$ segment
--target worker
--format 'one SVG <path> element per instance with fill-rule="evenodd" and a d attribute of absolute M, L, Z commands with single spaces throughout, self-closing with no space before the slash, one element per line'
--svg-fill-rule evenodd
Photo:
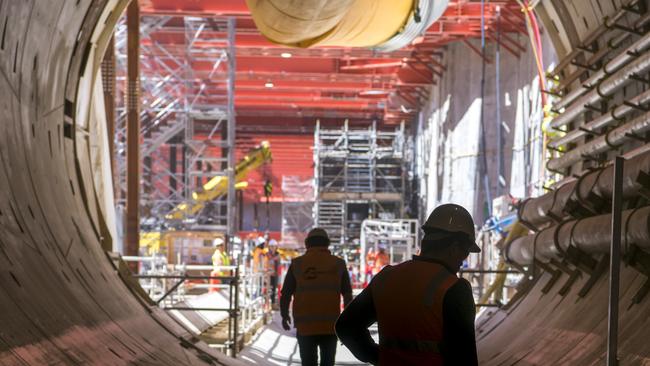
<path fill-rule="evenodd" d="M 266 242 L 266 238 L 262 236 L 259 236 L 256 242 L 257 244 L 255 248 L 252 253 L 252 257 L 253 261 L 252 266 L 252 272 L 257 275 L 254 280 L 255 285 L 253 289 L 255 296 L 260 296 L 266 293 L 267 290 L 265 286 L 266 277 L 266 273 L 268 268 L 268 264 Z"/>
<path fill-rule="evenodd" d="M 390 260 L 388 255 L 386 252 L 386 248 L 384 244 L 380 245 L 378 251 L 375 256 L 374 260 L 374 264 L 372 269 L 372 273 L 373 277 L 377 275 L 383 268 L 389 264 Z"/>
<path fill-rule="evenodd" d="M 253 272 L 262 272 L 266 271 L 267 267 L 267 260 L 266 256 L 267 252 L 266 243 L 266 238 L 260 236 L 256 241 L 256 246 L 253 251 L 252 255 L 253 259 Z"/>
<path fill-rule="evenodd" d="M 318 228 L 313 228 L 308 234 L 305 240 L 307 250 L 305 254 L 293 260 L 287 272 L 282 289 L 280 302 L 282 325 L 285 330 L 290 330 L 291 317 L 289 315 L 289 305 L 293 296 L 293 317 L 294 325 L 297 329 L 297 337 L 302 365 L 317 365 L 317 353 L 320 348 L 320 365 L 334 365 L 337 342 L 334 325 L 339 315 L 341 306 L 341 294 L 346 305 L 352 300 L 352 290 L 349 276 L 345 262 L 341 259 L 331 254 L 328 248 L 330 240 L 325 230 Z"/>
<path fill-rule="evenodd" d="M 365 271 L 366 281 L 368 282 L 372 279 L 373 275 L 373 270 L 375 265 L 376 253 L 374 247 L 370 247 L 367 252 L 366 257 L 366 264 Z"/>
<path fill-rule="evenodd" d="M 267 256 L 267 258 L 269 273 L 270 294 L 272 307 L 275 307 L 277 294 L 278 280 L 280 273 L 280 255 L 278 251 L 278 242 L 274 239 L 269 240 L 269 246 Z"/>
<path fill-rule="evenodd" d="M 480 252 L 480 248 L 476 245 L 473 218 L 463 207 L 453 204 L 446 204 L 435 208 L 422 228 L 425 234 L 421 242 L 420 255 L 400 264 L 384 268 L 342 313 L 336 324 L 336 332 L 341 340 L 359 360 L 376 365 L 418 365 L 469 366 L 478 365 L 474 329 L 475 307 L 471 286 L 466 280 L 455 275 L 470 252 Z M 371 338 L 368 327 L 378 322 L 379 345 Z"/>
<path fill-rule="evenodd" d="M 218 277 L 225 276 L 227 272 L 218 267 L 226 266 L 230 266 L 230 259 L 226 252 L 224 248 L 224 242 L 223 238 L 216 238 L 214 241 L 215 249 L 212 258 L 213 269 L 210 274 L 210 277 Z M 211 286 L 208 292 L 214 292 L 218 291 L 217 285 L 221 283 L 221 279 L 211 278 L 209 282 Z"/>

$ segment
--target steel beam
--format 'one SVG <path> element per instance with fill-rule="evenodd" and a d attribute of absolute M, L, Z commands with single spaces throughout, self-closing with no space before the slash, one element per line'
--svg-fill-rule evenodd
<path fill-rule="evenodd" d="M 140 167 L 140 89 L 139 59 L 140 49 L 140 23 L 139 6 L 137 1 L 132 1 L 127 8 L 127 30 L 128 36 L 127 45 L 127 72 L 128 76 L 127 95 L 127 166 L 127 193 L 126 216 L 126 238 L 124 254 L 129 255 L 138 255 L 139 243 L 139 225 Z"/>

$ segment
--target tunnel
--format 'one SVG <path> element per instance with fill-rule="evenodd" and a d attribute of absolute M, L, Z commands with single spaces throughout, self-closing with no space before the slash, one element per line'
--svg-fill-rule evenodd
<path fill-rule="evenodd" d="M 131 274 L 130 264 L 117 255 L 119 219 L 114 210 L 113 174 L 110 167 L 101 67 L 105 52 L 129 2 L 125 0 L 0 0 L 0 267 L 0 365 L 243 365 L 248 363 L 215 350 L 154 303 Z M 601 7 L 603 26 L 583 25 L 555 12 L 573 5 L 543 0 L 549 10 L 540 18 L 555 44 L 578 44 L 574 49 L 556 50 L 570 64 L 593 75 L 567 76 L 580 85 L 558 97 L 551 125 L 563 134 L 546 145 L 560 152 L 549 159 L 545 168 L 559 177 L 552 187 L 533 198 L 523 197 L 515 210 L 526 234 L 505 241 L 500 250 L 502 261 L 523 274 L 509 302 L 485 308 L 475 322 L 480 365 L 604 365 L 607 349 L 609 282 L 609 250 L 612 190 L 612 152 L 617 151 L 626 157 L 623 222 L 623 260 L 620 274 L 619 365 L 650 365 L 650 302 L 646 293 L 650 290 L 650 213 L 647 209 L 649 164 L 647 148 L 648 123 L 648 3 L 644 1 L 581 1 L 579 9 Z M 454 46 L 443 49 L 468 70 L 455 69 L 455 80 L 439 79 L 438 91 L 432 91 L 430 110 L 438 108 L 444 114 L 478 115 L 477 104 L 444 106 L 447 92 L 464 93 L 459 78 L 476 80 L 482 57 L 470 41 L 462 53 Z M 374 215 L 374 203 L 389 196 L 374 195 L 366 203 L 365 185 L 350 183 L 351 188 L 322 195 L 332 206 L 319 206 L 314 210 L 343 210 L 332 202 L 344 195 L 351 203 L 341 222 L 354 222 Z M 238 42 L 287 43 L 289 52 L 311 46 L 338 46 L 337 42 L 350 42 L 352 47 L 372 47 L 367 39 L 337 39 L 311 35 L 305 38 L 272 39 L 237 38 Z M 593 68 L 580 66 L 591 61 L 575 54 L 591 49 L 609 31 L 617 32 L 621 46 L 612 46 L 620 55 Z M 366 99 L 385 95 L 387 105 L 406 92 L 404 99 L 428 100 L 423 91 L 384 93 L 385 82 L 373 81 Z M 447 6 L 473 5 L 479 1 L 431 1 L 426 27 L 432 29 Z M 443 178 L 455 182 L 445 169 L 472 170 L 478 167 L 439 160 L 439 183 L 420 183 L 444 186 Z M 319 105 L 316 99 L 305 101 L 326 109 L 347 108 L 344 93 L 355 86 L 350 82 L 331 97 L 337 104 Z M 297 81 L 284 72 L 284 79 L 267 76 L 255 80 L 264 91 Z M 534 77 L 538 70 L 531 62 L 518 71 L 500 70 L 513 79 Z M 382 32 L 384 44 L 371 52 L 395 51 L 406 44 L 400 39 L 388 41 Z M 351 71 L 392 66 L 356 63 L 336 66 Z M 327 129 L 327 118 L 339 118 L 337 109 L 321 116 L 316 129 Z M 412 107 L 403 100 L 393 113 L 403 120 Z M 245 107 L 255 91 L 243 90 L 237 106 Z M 282 121 L 268 135 L 277 139 L 289 122 Z M 269 101 L 269 114 L 255 117 L 284 119 Z M 314 127 L 305 128 L 302 117 L 294 119 L 312 140 Z M 264 14 L 254 13 L 250 24 L 268 21 Z M 431 70 L 439 71 L 437 66 L 421 66 L 412 75 Z M 239 220 L 253 222 L 252 207 Z M 297 153 L 292 150 L 284 158 L 288 167 Z M 244 127 L 251 115 L 237 111 Z M 511 103 L 500 95 L 490 103 Z M 227 10 L 236 14 L 249 11 L 244 7 Z M 277 213 L 265 213 L 269 226 Z M 405 202 L 390 201 L 401 212 Z M 351 175 L 371 174 L 359 167 Z M 477 188 L 475 197 L 484 198 L 486 191 Z M 243 131 L 253 136 L 255 124 Z M 585 123 L 574 123 L 588 113 Z M 262 57 L 252 51 L 244 57 Z M 483 176 L 495 176 L 495 172 L 483 171 Z M 377 102 L 364 99 L 364 107 Z M 468 30 L 475 38 L 481 31 Z M 296 27 L 292 19 L 283 25 Z M 418 121 L 411 125 L 417 135 Z M 456 146 L 464 145 L 458 134 Z M 488 139 L 498 138 L 488 130 Z M 176 11 L 165 7 L 165 15 Z M 185 16 L 196 16 L 191 8 Z M 427 65 L 438 63 L 433 56 Z"/>

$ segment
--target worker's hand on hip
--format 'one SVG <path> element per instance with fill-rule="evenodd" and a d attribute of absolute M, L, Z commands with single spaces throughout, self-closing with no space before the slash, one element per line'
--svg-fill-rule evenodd
<path fill-rule="evenodd" d="M 285 331 L 289 331 L 291 328 L 290 323 L 291 325 L 291 318 L 287 317 L 282 319 L 282 326 Z"/>

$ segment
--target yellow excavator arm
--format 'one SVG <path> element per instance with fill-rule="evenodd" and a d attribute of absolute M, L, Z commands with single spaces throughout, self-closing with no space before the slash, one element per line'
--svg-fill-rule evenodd
<path fill-rule="evenodd" d="M 203 185 L 202 189 L 192 193 L 192 202 L 186 203 L 182 203 L 175 207 L 173 211 L 165 216 L 167 220 L 181 220 L 189 216 L 195 215 L 203 209 L 207 203 L 218 198 L 228 192 L 228 177 L 222 176 L 216 176 Z M 235 167 L 235 188 L 240 189 L 247 186 L 246 177 L 252 171 L 271 161 L 271 157 L 270 145 L 268 141 L 263 141 L 259 146 L 251 150 Z"/>

